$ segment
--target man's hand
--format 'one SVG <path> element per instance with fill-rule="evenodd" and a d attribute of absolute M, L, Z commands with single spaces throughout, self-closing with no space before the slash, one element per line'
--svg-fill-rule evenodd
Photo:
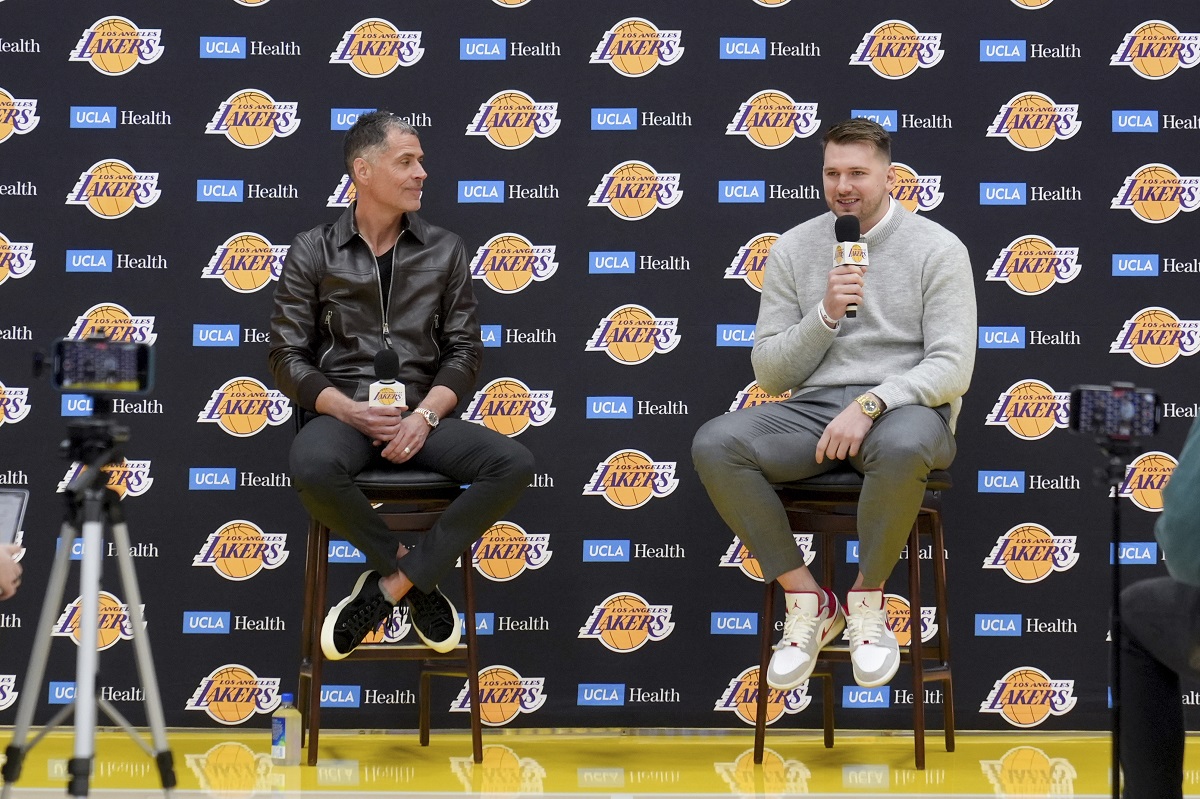
<path fill-rule="evenodd" d="M 372 443 L 377 446 L 393 441 L 400 431 L 402 419 L 401 412 L 407 410 L 407 406 L 372 407 L 366 402 L 354 402 L 353 407 L 345 409 L 338 418 L 372 439 Z"/>
<path fill-rule="evenodd" d="M 835 321 L 843 319 L 850 304 L 863 304 L 863 287 L 865 279 L 866 267 L 857 265 L 843 264 L 830 271 L 827 280 L 827 289 L 823 302 L 826 313 Z"/>
<path fill-rule="evenodd" d="M 821 463 L 825 457 L 835 460 L 843 460 L 858 454 L 861 443 L 873 424 L 873 420 L 865 414 L 857 402 L 853 402 L 834 418 L 825 429 L 817 445 L 815 457 L 817 463 Z"/>
<path fill-rule="evenodd" d="M 413 413 L 401 420 L 396 434 L 381 453 L 384 458 L 393 463 L 400 464 L 406 462 L 419 452 L 432 429 L 421 414 Z"/>
<path fill-rule="evenodd" d="M 20 553 L 20 547 L 16 545 L 0 545 L 0 600 L 7 599 L 14 595 L 21 582 L 22 568 L 14 559 Z"/>

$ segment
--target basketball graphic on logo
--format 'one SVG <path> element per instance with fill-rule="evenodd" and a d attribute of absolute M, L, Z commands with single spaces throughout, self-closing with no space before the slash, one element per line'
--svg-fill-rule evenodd
<path fill-rule="evenodd" d="M 488 137 L 504 147 L 515 148 L 527 143 L 535 136 L 532 121 L 535 108 L 531 98 L 518 92 L 506 92 L 493 97 L 489 102 L 491 109 L 488 121 L 489 126 Z M 495 125 L 497 115 L 503 119 L 505 115 L 520 116 L 530 121 L 523 125 Z"/>
<path fill-rule="evenodd" d="M 1051 688 L 1048 678 L 1038 670 L 1025 668 L 1016 670 L 1007 674 L 1004 680 L 1007 685 L 1006 692 L 1021 692 L 1027 695 L 1047 697 L 1038 703 L 1020 704 L 1006 703 L 1001 714 L 1012 723 L 1018 726 L 1027 727 L 1035 726 L 1045 719 L 1050 710 L 1048 697 Z"/>
<path fill-rule="evenodd" d="M 1052 266 L 1043 270 L 1033 271 L 1010 271 L 1006 278 L 1010 285 L 1022 293 L 1035 294 L 1045 291 L 1056 282 L 1056 273 Z M 1054 248 L 1046 241 L 1038 237 L 1025 237 L 1009 247 L 1013 259 L 1045 259 L 1042 263 L 1050 264 L 1055 255 Z"/>
<path fill-rule="evenodd" d="M 620 652 L 629 652 L 641 647 L 648 638 L 648 631 L 645 625 L 638 625 L 629 630 L 608 628 L 602 631 L 599 637 L 608 648 Z M 609 615 L 618 619 L 631 615 L 649 615 L 649 608 L 642 598 L 632 594 L 619 594 L 609 598 L 604 604 Z"/>
<path fill-rule="evenodd" d="M 771 233 L 761 235 L 750 242 L 747 246 L 748 251 L 747 258 L 754 268 L 747 268 L 745 278 L 752 287 L 761 292 L 765 275 L 765 267 L 766 259 L 772 246 L 778 241 L 779 235 Z"/>
<path fill-rule="evenodd" d="M 619 480 L 614 480 L 615 484 L 608 485 L 605 489 L 605 496 L 614 504 L 628 508 L 638 507 L 648 501 L 653 493 L 648 480 L 637 480 L 635 485 L 621 485 Z M 608 458 L 612 473 L 616 475 L 631 472 L 645 473 L 653 471 L 654 463 L 640 452 L 626 450 Z"/>
<path fill-rule="evenodd" d="M 219 424 L 230 433 L 240 436 L 252 435 L 268 423 L 267 414 L 265 409 L 269 396 L 264 386 L 256 380 L 246 379 L 237 379 L 224 385 L 222 390 L 226 398 L 232 401 L 223 409 Z"/>
<path fill-rule="evenodd" d="M 523 557 L 517 557 L 520 545 L 528 543 L 527 535 L 522 528 L 512 522 L 500 522 L 487 529 L 476 548 L 477 553 L 475 560 L 478 569 L 486 576 L 497 581 L 509 580 L 521 574 L 526 568 L 526 563 Z M 515 555 L 514 557 L 500 556 L 500 553 Z"/>
<path fill-rule="evenodd" d="M 1050 759 L 1043 750 L 1030 746 L 1019 746 L 1009 750 L 996 762 L 989 762 L 988 777 L 993 780 L 1000 795 L 1012 797 L 1027 796 L 1065 796 L 1074 794 L 1071 781 L 1077 774 L 1063 758 Z"/>
<path fill-rule="evenodd" d="M 1142 52 L 1156 54 L 1135 56 L 1131 63 L 1134 70 L 1149 79 L 1159 79 L 1167 77 L 1174 73 L 1180 66 L 1179 49 L 1180 41 L 1179 32 L 1171 26 L 1161 21 L 1151 20 L 1134 29 L 1132 42 L 1129 49 L 1134 52 Z M 1156 55 L 1162 52 L 1166 55 Z"/>
<path fill-rule="evenodd" d="M 738 700 L 734 711 L 736 715 L 748 723 L 753 724 L 757 722 L 758 702 L 758 691 L 764 687 L 770 692 L 770 688 L 761 684 L 760 679 L 759 667 L 753 667 L 745 672 L 741 678 L 742 689 L 737 698 Z M 782 715 L 782 702 L 770 703 L 771 697 L 769 692 L 768 698 L 766 723 L 770 724 Z"/>
<path fill-rule="evenodd" d="M 254 698 L 259 692 L 245 689 L 258 687 L 258 677 L 241 666 L 231 665 L 220 668 L 208 678 L 213 683 L 209 693 L 212 697 L 205 708 L 210 716 L 224 724 L 238 724 L 250 718 L 256 712 L 256 704 Z"/>
<path fill-rule="evenodd" d="M 630 219 L 638 219 L 646 216 L 657 208 L 657 198 L 653 192 L 633 191 L 627 196 L 613 198 L 610 203 L 612 208 L 618 215 Z M 654 179 L 658 175 L 649 166 L 639 163 L 630 163 L 620 167 L 612 173 L 613 181 L 610 191 L 617 193 L 624 183 L 627 188 L 631 184 L 641 184 Z"/>
<path fill-rule="evenodd" d="M 904 208 L 911 212 L 917 212 L 919 204 L 918 196 L 920 189 L 917 175 L 909 166 L 893 161 L 893 166 L 896 177 L 895 183 L 891 192 L 891 196 L 899 201 Z"/>
<path fill-rule="evenodd" d="M 108 196 L 99 196 L 94 192 L 90 192 L 86 204 L 93 213 L 103 217 L 114 218 L 122 216 L 130 212 L 135 204 L 135 194 L 137 179 L 134 171 L 129 165 L 121 161 L 111 160 L 96 164 L 89 171 L 94 183 L 104 183 L 112 187 Z"/>
<path fill-rule="evenodd" d="M 1054 104 L 1046 97 L 1040 94 L 1030 92 L 1017 97 L 1010 101 L 1013 114 L 1019 117 L 1027 115 L 1034 116 L 1044 114 L 1047 121 L 1039 127 L 1031 127 L 1009 130 L 1006 136 L 1017 146 L 1030 150 L 1039 150 L 1054 142 L 1056 137 Z"/>
<path fill-rule="evenodd" d="M 626 341 L 619 331 L 631 332 L 641 328 L 653 327 L 655 319 L 645 308 L 630 305 L 622 308 L 610 316 L 612 324 L 606 338 L 609 350 L 621 361 L 628 363 L 638 363 L 649 358 L 655 352 L 654 339 L 647 337 L 630 336 Z"/>
<path fill-rule="evenodd" d="M 899 646 L 909 646 L 911 642 L 913 625 L 911 618 L 911 607 L 907 600 L 897 595 L 887 594 L 885 597 L 884 608 L 887 618 L 887 626 L 894 633 Z"/>
<path fill-rule="evenodd" d="M 917 31 L 905 22 L 891 21 L 881 25 L 873 31 L 877 43 L 902 52 L 902 55 L 888 56 L 874 56 L 871 61 L 874 70 L 881 75 L 890 78 L 903 78 L 918 68 L 918 46 L 919 42 Z"/>
<path fill-rule="evenodd" d="M 513 8 L 528 4 L 532 0 L 492 0 L 497 4 L 504 7 Z"/>
<path fill-rule="evenodd" d="M 760 121 L 774 119 L 790 120 L 796 111 L 795 101 L 781 93 L 768 90 L 756 95 L 748 101 L 749 111 L 748 119 Z M 771 149 L 782 147 L 796 137 L 794 123 L 770 125 L 748 125 L 746 132 L 753 141 L 763 147 Z"/>
<path fill-rule="evenodd" d="M 231 799 L 235 797 L 252 795 L 258 787 L 263 772 L 270 764 L 270 754 L 258 753 L 243 743 L 234 741 L 226 741 L 216 744 L 201 756 L 187 755 L 187 763 L 196 775 L 202 792 L 216 799 Z"/>
<path fill-rule="evenodd" d="M 1180 212 L 1181 204 L 1177 194 L 1172 194 L 1170 199 L 1160 200 L 1137 199 L 1132 202 L 1132 210 L 1138 217 L 1151 222 L 1160 222 L 1169 220 Z M 1167 167 L 1159 165 L 1149 165 L 1138 171 L 1134 178 L 1135 186 L 1148 188 L 1161 187 L 1179 188 L 1180 184 L 1180 176 Z"/>
<path fill-rule="evenodd" d="M 259 147 L 272 139 L 276 132 L 272 121 L 276 109 L 275 100 L 258 90 L 246 90 L 227 100 L 230 106 L 229 112 L 234 120 L 244 120 L 265 121 L 258 124 L 230 124 L 225 131 L 226 135 L 240 145 L 247 148 Z"/>
<path fill-rule="evenodd" d="M 1043 8 L 1049 5 L 1054 0 L 1011 0 L 1014 4 L 1020 7 L 1028 9 L 1034 9 Z"/>
<path fill-rule="evenodd" d="M 239 292 L 246 293 L 257 291 L 270 282 L 273 274 L 272 267 L 275 255 L 269 242 L 260 235 L 252 233 L 240 233 L 226 242 L 222 247 L 224 257 L 220 259 L 224 268 L 220 276 L 229 287 Z"/>
<path fill-rule="evenodd" d="M 1158 340 L 1163 333 L 1178 333 L 1180 329 L 1179 321 L 1169 310 L 1158 308 L 1146 308 L 1134 318 L 1134 328 L 1129 335 L 1131 341 L 1137 341 L 1140 335 L 1147 342 Z M 1176 360 L 1181 355 L 1177 337 L 1170 343 L 1163 344 L 1147 343 L 1136 343 L 1132 345 L 1131 354 L 1139 361 L 1146 365 L 1155 367 L 1164 366 Z"/>
<path fill-rule="evenodd" d="M 94 334 L 100 333 L 112 340 L 114 333 L 119 333 L 129 329 L 133 321 L 130 314 L 123 307 L 113 304 L 99 304 L 87 310 L 84 315 L 86 321 L 74 337 L 82 339 Z"/>
<path fill-rule="evenodd" d="M 1128 496 L 1139 508 L 1152 512 L 1160 512 L 1163 508 L 1162 491 L 1177 465 L 1177 460 L 1163 453 L 1157 452 L 1149 452 L 1140 456 L 1130 465 L 1126 478 L 1131 484 Z"/>
<path fill-rule="evenodd" d="M 488 269 L 484 279 L 491 287 L 502 293 L 513 293 L 521 290 L 533 280 L 533 254 L 532 244 L 521 236 L 507 235 L 494 239 L 490 244 L 489 257 L 503 258 L 516 267 L 512 269 Z M 489 135 L 515 130 L 492 128 Z M 532 129 L 528 129 L 528 137 L 532 137 Z"/>
<path fill-rule="evenodd" d="M 488 397 L 493 401 L 506 402 L 527 402 L 531 398 L 527 387 L 513 380 L 499 380 L 489 385 L 487 392 Z M 523 431 L 529 424 L 527 416 L 518 414 L 508 415 L 489 413 L 483 419 L 485 426 L 505 436 L 513 436 Z"/>
<path fill-rule="evenodd" d="M 1053 545 L 1053 537 L 1048 530 L 1038 525 L 1027 524 L 1010 531 L 1007 535 L 1009 551 L 1031 550 L 1035 548 L 1041 548 L 1046 550 Z M 1007 559 L 1004 568 L 1013 577 L 1023 582 L 1035 582 L 1041 580 L 1053 569 L 1054 563 L 1052 558 L 1048 556 L 1037 560 L 1026 559 L 1016 560 L 1011 558 Z"/>
<path fill-rule="evenodd" d="M 1053 413 L 1039 416 L 1012 416 L 1004 422 L 1015 434 L 1023 438 L 1034 439 L 1044 437 L 1056 427 Z M 1047 407 L 1056 402 L 1055 391 L 1041 381 L 1029 380 L 1015 385 L 1006 392 L 1014 403 L 1034 403 L 1045 402 Z"/>
<path fill-rule="evenodd" d="M 219 571 L 233 579 L 246 579 L 258 573 L 263 567 L 261 546 L 265 543 L 263 532 L 258 526 L 248 521 L 239 520 L 228 523 L 218 531 L 217 535 L 223 545 L 225 552 L 238 554 L 226 554 L 216 558 L 214 564 Z"/>
<path fill-rule="evenodd" d="M 612 58 L 612 64 L 617 70 L 630 76 L 641 76 L 653 70 L 659 64 L 659 57 L 655 49 L 645 54 L 644 42 L 657 39 L 659 32 L 655 26 L 643 19 L 631 18 L 614 27 L 611 47 L 615 54 Z M 623 54 L 622 50 L 630 51 Z"/>
<path fill-rule="evenodd" d="M 370 77 L 381 77 L 395 70 L 400 61 L 399 56 L 387 46 L 398 42 L 398 30 L 389 22 L 376 18 L 362 20 L 350 33 L 355 42 L 356 54 L 351 57 L 350 62 L 353 69 L 360 74 Z M 373 50 L 387 54 L 379 55 L 371 54 Z"/>
<path fill-rule="evenodd" d="M 480 704 L 480 718 L 482 723 L 492 726 L 500 726 L 510 721 L 521 712 L 522 683 L 519 676 L 510 669 L 503 666 L 493 666 L 482 671 L 479 676 L 479 689 L 483 699 Z"/>
<path fill-rule="evenodd" d="M 743 572 L 748 576 L 758 581 L 763 581 L 763 574 L 761 564 L 754 555 L 752 555 L 748 549 L 743 548 L 744 557 L 740 565 Z"/>
<path fill-rule="evenodd" d="M 790 0 L 754 0 L 755 3 L 765 7 L 779 7 L 787 4 Z"/>
<path fill-rule="evenodd" d="M 129 71 L 138 64 L 138 46 L 109 46 L 117 40 L 123 39 L 131 40 L 137 36 L 138 29 L 130 20 L 114 16 L 106 19 L 93 26 L 95 38 L 92 44 L 93 54 L 89 57 L 94 66 L 102 72 L 112 75 L 119 75 Z"/>

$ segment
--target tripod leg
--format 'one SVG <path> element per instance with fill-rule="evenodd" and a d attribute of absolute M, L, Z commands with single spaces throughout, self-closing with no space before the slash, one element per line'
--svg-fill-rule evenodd
<path fill-rule="evenodd" d="M 106 487 L 88 489 L 84 493 L 84 521 L 82 527 L 83 554 L 80 575 L 80 615 L 78 623 L 78 641 L 76 679 L 74 756 L 68 763 L 68 772 L 71 776 L 67 793 L 72 796 L 87 796 L 95 748 L 95 730 L 97 714 L 96 693 L 96 681 L 98 670 L 99 595 L 104 543 L 104 494 L 110 493 Z"/>

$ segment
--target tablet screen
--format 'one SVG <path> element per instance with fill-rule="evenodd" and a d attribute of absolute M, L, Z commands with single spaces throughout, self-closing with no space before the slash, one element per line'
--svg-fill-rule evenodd
<path fill-rule="evenodd" d="M 28 492 L 23 489 L 0 489 L 0 544 L 14 543 L 17 533 L 21 528 Z"/>

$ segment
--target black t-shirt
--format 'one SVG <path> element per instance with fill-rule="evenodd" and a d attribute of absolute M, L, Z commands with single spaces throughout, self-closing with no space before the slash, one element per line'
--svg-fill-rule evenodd
<path fill-rule="evenodd" d="M 383 306 L 385 310 L 388 305 L 393 269 L 393 257 L 395 246 L 383 254 L 376 257 L 380 279 L 380 283 L 382 290 Z"/>

